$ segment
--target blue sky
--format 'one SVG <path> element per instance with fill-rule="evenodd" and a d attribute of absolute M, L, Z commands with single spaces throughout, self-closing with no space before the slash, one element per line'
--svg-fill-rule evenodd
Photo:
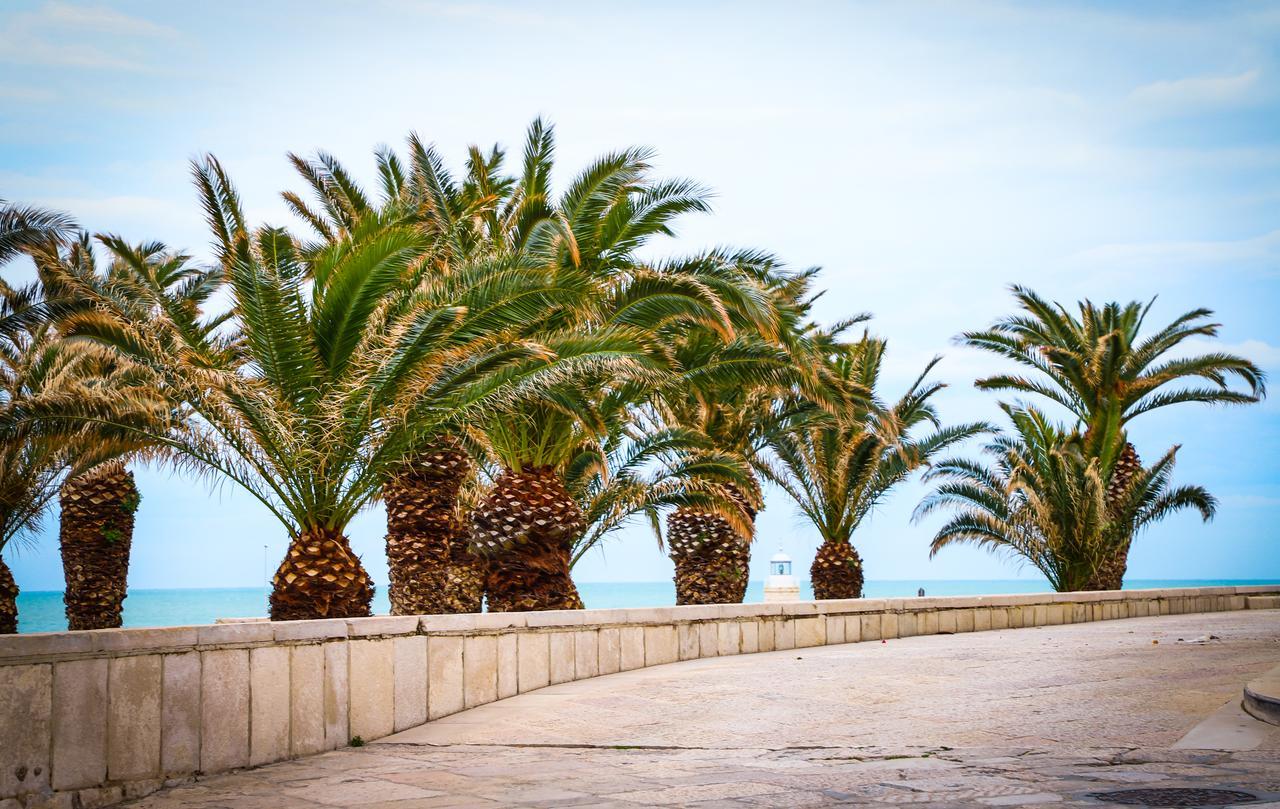
<path fill-rule="evenodd" d="M 939 399 L 948 420 L 997 417 L 994 397 L 972 391 L 971 380 L 997 365 L 950 342 L 959 331 L 985 325 L 1009 308 L 1008 282 L 1023 282 L 1058 300 L 1159 297 L 1152 317 L 1163 322 L 1199 304 L 1217 310 L 1224 347 L 1247 355 L 1276 376 L 1280 357 L 1280 3 L 552 3 L 278 2 L 77 4 L 9 1 L 0 8 L 0 197 L 68 209 L 88 227 L 207 253 L 207 238 L 187 175 L 187 160 L 205 151 L 218 155 L 238 182 L 252 220 L 291 224 L 278 191 L 297 187 L 284 153 L 326 149 L 369 178 L 374 147 L 417 131 L 460 163 L 467 143 L 518 145 L 524 126 L 539 113 L 558 125 L 562 177 L 602 151 L 630 144 L 653 145 L 663 174 L 690 176 L 716 189 L 715 215 L 685 221 L 668 252 L 725 244 L 769 248 L 796 266 L 822 265 L 824 320 L 868 310 L 890 344 L 891 396 L 934 354 L 946 355 L 937 375 L 953 384 Z M 1140 419 L 1131 432 L 1145 458 L 1181 442 L 1178 478 L 1208 486 L 1223 502 L 1212 525 L 1179 515 L 1139 538 L 1129 572 L 1137 578 L 1280 577 L 1280 398 L 1261 405 L 1227 411 L 1190 407 Z M 165 469 L 143 469 L 132 587 L 256 585 L 284 551 L 284 531 L 256 504 L 230 487 L 171 477 Z M 908 521 L 922 489 L 910 484 L 883 506 L 855 536 L 871 578 L 1006 578 L 1031 572 L 976 550 L 952 549 L 929 561 L 930 524 Z M 669 578 L 670 564 L 638 527 L 577 568 L 581 581 Z M 781 546 L 806 570 L 816 539 L 775 491 L 759 521 L 758 566 Z M 52 520 L 38 546 L 9 558 L 21 588 L 58 589 L 61 575 Z M 385 582 L 382 512 L 372 509 L 351 526 L 352 540 L 379 582 Z M 15 263 L 2 272 L 19 279 L 29 271 Z"/>

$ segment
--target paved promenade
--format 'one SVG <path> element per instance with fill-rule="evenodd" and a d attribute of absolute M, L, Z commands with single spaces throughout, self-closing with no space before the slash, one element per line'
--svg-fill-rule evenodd
<path fill-rule="evenodd" d="M 152 795 L 131 805 L 151 809 L 234 807 L 269 809 L 584 806 L 794 807 L 839 805 L 1012 806 L 1105 806 L 1089 795 L 1119 789 L 1190 787 L 1243 790 L 1280 807 L 1280 729 L 1245 717 L 1238 707 L 1242 685 L 1280 663 L 1280 611 L 1258 611 L 1170 616 L 874 642 L 694 661 L 555 686 L 448 717 L 365 746 L 212 778 Z"/>

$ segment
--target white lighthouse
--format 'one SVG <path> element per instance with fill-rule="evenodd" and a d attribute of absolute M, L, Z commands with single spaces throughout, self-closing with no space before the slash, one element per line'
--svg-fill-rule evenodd
<path fill-rule="evenodd" d="M 764 591 L 764 602 L 770 602 L 799 601 L 800 589 L 792 574 L 792 559 L 780 550 L 769 560 L 769 570 L 770 574 L 766 581 Z"/>

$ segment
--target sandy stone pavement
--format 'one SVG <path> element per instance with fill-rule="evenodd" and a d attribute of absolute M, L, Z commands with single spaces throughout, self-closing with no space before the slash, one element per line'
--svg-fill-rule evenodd
<path fill-rule="evenodd" d="M 692 661 L 559 685 L 466 711 L 367 745 L 208 779 L 169 789 L 129 804 L 150 809 L 241 807 L 268 809 L 583 806 L 809 807 L 814 806 L 1117 806 L 1092 795 L 1122 789 L 1189 787 L 1241 790 L 1257 798 L 1244 806 L 1280 808 L 1280 729 L 1248 718 L 1237 708 L 1243 683 L 1280 663 L 1280 611 L 1259 611 L 1171 616 L 893 640 Z"/>

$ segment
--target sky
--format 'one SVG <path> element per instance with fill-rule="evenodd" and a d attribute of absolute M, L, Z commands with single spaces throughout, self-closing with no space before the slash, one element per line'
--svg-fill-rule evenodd
<path fill-rule="evenodd" d="M 1150 319 L 1163 324 L 1192 307 L 1210 306 L 1223 326 L 1215 348 L 1242 353 L 1277 377 L 1280 357 L 1280 4 L 1227 2 L 543 3 L 366 2 L 80 3 L 7 1 L 0 8 L 0 198 L 69 210 L 87 229 L 170 244 L 207 258 L 210 244 L 187 172 L 191 158 L 213 152 L 237 181 L 251 221 L 295 226 L 278 193 L 302 188 L 284 156 L 324 149 L 372 183 L 374 149 L 417 132 L 460 166 L 468 144 L 519 146 L 525 126 L 539 114 L 556 124 L 561 183 L 596 155 L 631 144 L 656 148 L 658 174 L 693 178 L 715 190 L 714 214 L 679 221 L 676 238 L 653 249 L 674 254 L 722 244 L 770 249 L 794 267 L 822 266 L 817 314 L 824 322 L 870 311 L 872 330 L 890 341 L 884 396 L 895 397 L 932 356 L 944 357 L 935 375 L 950 385 L 937 399 L 946 422 L 999 418 L 995 395 L 973 391 L 972 380 L 1004 366 L 955 344 L 954 336 L 1010 312 L 1009 283 L 1025 284 L 1058 301 L 1157 299 Z M 1280 578 L 1280 396 L 1256 406 L 1228 409 L 1188 406 L 1139 418 L 1130 436 L 1148 460 L 1181 443 L 1177 480 L 1207 486 L 1222 502 L 1212 524 L 1179 514 L 1140 536 L 1131 555 L 1130 578 Z M 161 467 L 137 469 L 141 493 L 130 578 L 132 588 L 260 585 L 282 556 L 286 532 L 263 508 L 233 487 L 177 477 Z M 923 489 L 916 481 L 897 490 L 854 534 L 871 579 L 986 579 L 1034 576 L 1033 570 L 973 548 L 950 548 L 930 560 L 927 547 L 939 520 L 910 521 Z M 672 575 L 648 528 L 636 525 L 574 570 L 581 581 L 656 581 Z M 780 492 L 770 491 L 759 522 L 752 574 L 761 578 L 768 556 L 782 548 L 806 572 L 818 539 Z M 55 519 L 33 547 L 5 553 L 24 590 L 61 589 Z M 375 507 L 350 526 L 351 540 L 378 583 L 385 583 L 384 514 Z M 9 280 L 29 279 L 29 268 L 16 262 L 0 270 Z"/>

